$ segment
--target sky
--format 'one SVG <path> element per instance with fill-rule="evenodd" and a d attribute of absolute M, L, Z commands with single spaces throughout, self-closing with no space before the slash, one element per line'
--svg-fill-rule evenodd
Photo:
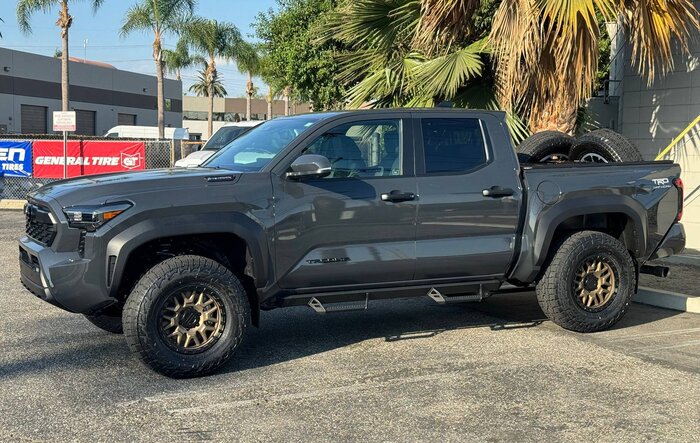
<path fill-rule="evenodd" d="M 146 74 L 155 75 L 155 67 L 152 57 L 151 45 L 153 37 L 150 33 L 135 33 L 125 38 L 120 37 L 119 32 L 125 12 L 137 0 L 106 0 L 96 14 L 91 7 L 91 0 L 70 1 L 70 12 L 74 19 L 69 35 L 71 56 L 110 63 L 119 69 Z M 54 7 L 49 13 L 37 12 L 32 18 L 33 33 L 27 36 L 20 31 L 14 13 L 16 6 L 16 0 L 0 0 L 0 17 L 4 22 L 0 22 L 0 46 L 22 51 L 52 56 L 61 47 L 60 32 L 55 24 L 58 14 L 58 8 Z M 253 40 L 253 30 L 251 26 L 259 12 L 266 11 L 270 8 L 277 8 L 277 0 L 200 0 L 196 13 L 201 16 L 230 22 L 236 25 L 246 39 Z M 238 97 L 244 94 L 247 76 L 238 72 L 234 64 L 218 66 L 229 96 Z M 186 92 L 196 75 L 195 69 L 191 69 L 183 72 L 183 90 Z M 173 49 L 178 37 L 170 35 L 164 38 L 165 47 Z M 87 50 L 83 43 L 87 39 Z"/>

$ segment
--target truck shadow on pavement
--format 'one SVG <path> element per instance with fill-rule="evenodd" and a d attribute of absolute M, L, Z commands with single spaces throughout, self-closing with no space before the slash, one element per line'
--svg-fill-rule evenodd
<path fill-rule="evenodd" d="M 524 329 L 538 327 L 547 321 L 532 294 L 524 293 L 494 297 L 481 303 L 438 305 L 426 299 L 395 300 L 370 302 L 368 311 L 319 315 L 304 307 L 284 309 L 262 313 L 261 328 L 251 328 L 246 339 L 232 360 L 217 373 L 222 374 L 263 367 L 303 358 L 379 338 L 389 343 L 411 340 L 431 340 L 448 331 L 488 328 L 495 333 L 506 333 Z M 0 378 L 8 379 L 17 376 L 46 371 L 91 370 L 147 371 L 129 351 L 123 337 L 100 331 L 79 316 L 61 316 L 60 321 L 44 319 L 36 321 L 47 323 L 35 329 L 45 333 L 22 343 L 23 349 L 33 349 L 28 359 L 13 351 L 0 362 Z M 627 328 L 677 315 L 676 312 L 633 304 L 626 317 L 612 329 Z"/>
<path fill-rule="evenodd" d="M 477 328 L 488 328 L 495 333 L 514 332 L 518 330 L 538 327 L 548 320 L 539 307 L 533 292 L 509 295 L 495 296 L 481 303 L 438 305 L 425 299 L 397 300 L 371 302 L 368 311 L 319 315 L 306 308 L 294 308 L 262 313 L 261 327 L 252 331 L 232 361 L 223 368 L 221 372 L 230 372 L 271 365 L 329 351 L 380 337 L 387 343 L 409 340 L 423 340 L 435 338 L 444 332 Z M 626 316 L 612 330 L 628 328 L 674 316 L 677 312 L 632 304 Z"/>

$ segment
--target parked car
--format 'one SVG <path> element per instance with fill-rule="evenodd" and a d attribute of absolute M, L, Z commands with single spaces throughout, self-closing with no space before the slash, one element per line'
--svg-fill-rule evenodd
<path fill-rule="evenodd" d="M 105 135 L 105 137 L 112 138 L 124 138 L 147 139 L 159 139 L 159 132 L 158 127 L 144 126 L 137 126 L 121 125 L 111 128 Z M 190 140 L 190 135 L 188 129 L 184 128 L 179 128 L 165 127 L 165 138 L 172 140 Z"/>
<path fill-rule="evenodd" d="M 319 313 L 367 309 L 375 299 L 427 296 L 439 304 L 479 301 L 516 288 L 535 288 L 542 311 L 557 325 L 578 332 L 598 331 L 614 325 L 627 312 L 641 272 L 665 275 L 668 269 L 646 265 L 647 261 L 679 253 L 686 245 L 682 217 L 683 189 L 679 166 L 671 162 L 520 164 L 507 130 L 503 112 L 427 109 L 333 112 L 278 118 L 247 132 L 213 155 L 202 167 L 122 173 L 54 182 L 30 194 L 26 210 L 26 235 L 19 240 L 21 281 L 34 295 L 65 310 L 83 314 L 98 327 L 111 332 L 124 332 L 130 348 L 146 364 L 169 377 L 193 377 L 214 371 L 234 355 L 250 325 L 259 325 L 261 310 L 303 305 Z"/>
<path fill-rule="evenodd" d="M 202 148 L 201 150 L 190 153 L 187 157 L 179 160 L 175 163 L 175 167 L 195 167 L 200 165 L 215 153 L 227 145 L 236 138 L 250 129 L 263 123 L 265 121 L 243 121 L 235 123 L 228 123 L 215 132 Z"/>

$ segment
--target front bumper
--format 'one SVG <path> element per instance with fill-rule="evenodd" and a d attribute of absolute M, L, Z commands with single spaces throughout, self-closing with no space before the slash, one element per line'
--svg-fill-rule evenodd
<path fill-rule="evenodd" d="M 90 276 L 103 274 L 94 272 L 95 263 L 90 260 L 80 257 L 79 252 L 57 252 L 25 236 L 19 240 L 19 250 L 20 278 L 24 287 L 41 299 L 65 310 L 72 312 L 89 314 L 98 312 L 117 301 L 110 297 L 105 287 L 101 285 L 99 279 Z"/>

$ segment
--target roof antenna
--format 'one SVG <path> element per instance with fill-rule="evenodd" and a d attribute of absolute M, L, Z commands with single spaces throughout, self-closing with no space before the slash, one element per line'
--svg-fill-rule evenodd
<path fill-rule="evenodd" d="M 440 108 L 453 108 L 454 106 L 454 102 L 450 101 L 442 101 L 435 107 Z"/>

